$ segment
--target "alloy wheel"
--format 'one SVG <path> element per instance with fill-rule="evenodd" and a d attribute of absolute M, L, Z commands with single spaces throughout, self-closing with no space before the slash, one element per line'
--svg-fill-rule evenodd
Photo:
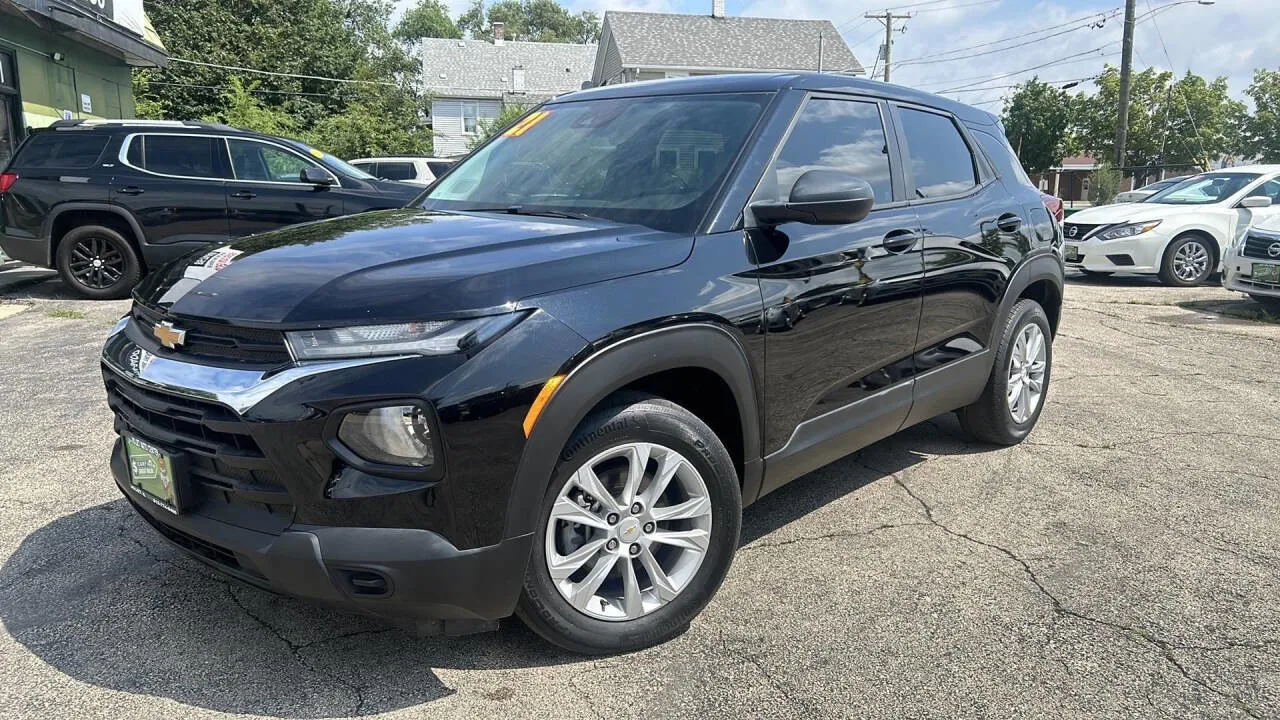
<path fill-rule="evenodd" d="M 1044 335 L 1039 325 L 1030 323 L 1019 332 L 1011 353 L 1007 387 L 1007 402 L 1014 421 L 1019 424 L 1025 423 L 1033 416 L 1043 397 L 1044 383 L 1047 367 L 1047 349 Z"/>
<path fill-rule="evenodd" d="M 126 267 L 125 257 L 110 239 L 96 236 L 89 236 L 79 239 L 71 250 L 69 268 L 73 277 L 84 286 L 96 290 L 109 289 L 119 282 L 125 273 Z"/>
<path fill-rule="evenodd" d="M 1188 282 L 1198 280 L 1206 273 L 1210 260 L 1210 255 L 1208 249 L 1198 241 L 1192 240 L 1183 244 L 1175 253 L 1172 264 L 1174 272 L 1181 281 Z"/>
<path fill-rule="evenodd" d="M 695 467 L 681 453 L 657 443 L 635 442 L 608 449 L 587 461 L 564 483 L 553 504 L 545 535 L 546 565 L 552 581 L 563 598 L 578 611 L 597 619 L 611 621 L 633 620 L 656 611 L 678 597 L 696 575 L 706 555 L 710 540 L 712 505 L 706 483 Z"/>

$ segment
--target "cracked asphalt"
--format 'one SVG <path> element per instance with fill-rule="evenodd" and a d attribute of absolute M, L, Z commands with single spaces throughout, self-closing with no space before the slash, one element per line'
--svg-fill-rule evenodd
<path fill-rule="evenodd" d="M 1280 718 L 1280 375 L 1276 374 L 1280 326 L 1244 318 L 1264 317 L 1255 304 L 1217 288 L 1165 289 L 1143 279 L 1070 280 L 1047 408 L 1028 442 L 1008 450 L 965 444 L 950 416 L 926 423 L 800 479 L 747 510 L 739 556 L 713 604 L 676 641 L 633 655 L 586 660 L 550 649 L 515 622 L 494 633 L 455 639 L 427 638 L 271 595 L 218 576 L 169 547 L 124 504 L 108 475 L 107 455 L 113 435 L 95 358 L 106 332 L 125 304 L 72 301 L 46 274 L 18 269 L 0 276 L 0 718 L 204 718 L 227 717 L 780 718 Z"/>

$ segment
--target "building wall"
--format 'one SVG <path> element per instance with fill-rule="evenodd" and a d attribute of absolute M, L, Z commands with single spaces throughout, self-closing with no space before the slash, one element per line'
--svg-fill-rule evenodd
<path fill-rule="evenodd" d="M 88 48 L 64 37 L 47 32 L 5 14 L 0 25 L 0 47 L 14 54 L 25 125 L 33 128 L 44 127 L 63 117 L 63 111 L 69 111 L 74 119 L 99 118 L 134 118 L 134 109 L 130 68 L 123 60 Z M 81 94 L 89 96 L 91 111 L 82 110 Z M 51 57 L 56 51 L 67 56 L 60 62 L 55 62 Z"/>
<path fill-rule="evenodd" d="M 464 121 L 464 105 L 474 104 L 477 111 L 478 122 L 491 121 L 497 118 L 502 108 L 502 101 L 493 99 L 435 98 L 432 102 L 433 151 L 435 156 L 441 157 L 462 154 L 469 150 L 468 144 L 477 135 L 465 132 Z"/>

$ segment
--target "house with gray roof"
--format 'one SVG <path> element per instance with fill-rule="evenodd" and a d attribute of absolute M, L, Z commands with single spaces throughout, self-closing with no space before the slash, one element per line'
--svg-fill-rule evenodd
<path fill-rule="evenodd" d="M 723 0 L 713 0 L 711 14 L 706 16 L 636 12 L 608 11 L 604 14 L 600 43 L 591 78 L 594 85 L 687 76 L 745 72 L 793 71 L 816 71 L 862 75 L 866 72 L 830 20 L 810 20 L 725 16 Z"/>
<path fill-rule="evenodd" d="M 424 40 L 421 47 L 424 89 L 432 98 L 431 112 L 435 156 L 449 156 L 466 152 L 468 143 L 477 136 L 483 122 L 495 119 L 505 105 L 532 106 L 558 95 L 580 89 L 591 76 L 597 45 L 505 41 L 502 23 L 494 23 L 494 41 L 437 39 Z"/>

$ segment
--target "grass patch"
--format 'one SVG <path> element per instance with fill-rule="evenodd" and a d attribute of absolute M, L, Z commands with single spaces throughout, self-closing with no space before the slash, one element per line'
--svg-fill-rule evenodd
<path fill-rule="evenodd" d="M 66 309 L 57 309 L 46 313 L 48 317 L 62 319 L 74 319 L 78 320 L 83 319 L 87 319 L 88 315 L 82 311 Z"/>

